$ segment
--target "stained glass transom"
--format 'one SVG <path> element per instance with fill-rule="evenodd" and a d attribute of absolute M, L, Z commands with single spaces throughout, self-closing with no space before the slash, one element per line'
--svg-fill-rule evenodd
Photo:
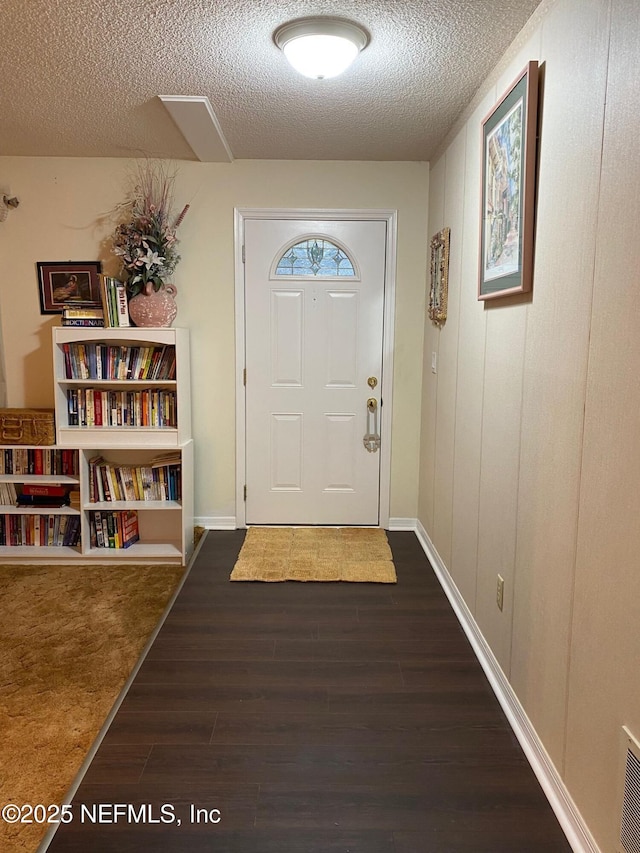
<path fill-rule="evenodd" d="M 298 276 L 354 277 L 355 273 L 353 264 L 347 255 L 341 248 L 329 241 L 321 238 L 310 238 L 302 241 L 289 248 L 281 257 L 275 271 L 277 275 Z"/>

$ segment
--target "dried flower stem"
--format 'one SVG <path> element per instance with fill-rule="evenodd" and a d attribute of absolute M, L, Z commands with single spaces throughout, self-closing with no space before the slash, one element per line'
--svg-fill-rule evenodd
<path fill-rule="evenodd" d="M 172 229 L 176 230 L 182 222 L 184 218 L 190 207 L 190 205 L 186 204 L 182 211 L 176 220 Z"/>

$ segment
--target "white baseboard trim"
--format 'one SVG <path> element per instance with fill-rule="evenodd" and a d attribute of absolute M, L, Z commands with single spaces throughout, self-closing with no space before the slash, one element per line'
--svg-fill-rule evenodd
<path fill-rule="evenodd" d="M 194 525 L 203 527 L 209 530 L 235 530 L 237 526 L 235 517 L 194 517 Z"/>
<path fill-rule="evenodd" d="M 401 531 L 416 531 L 417 525 L 417 518 L 390 518 L 389 521 L 388 530 Z"/>
<path fill-rule="evenodd" d="M 432 566 L 509 722 L 571 846 L 574 853 L 602 853 L 599 848 L 519 700 L 473 616 L 422 524 L 418 519 L 415 529 L 416 535 Z"/>
<path fill-rule="evenodd" d="M 194 517 L 194 524 L 211 530 L 234 530 L 239 528 L 235 517 L 215 517 Z M 387 529 L 401 531 L 416 531 L 417 518 L 391 518 Z"/>

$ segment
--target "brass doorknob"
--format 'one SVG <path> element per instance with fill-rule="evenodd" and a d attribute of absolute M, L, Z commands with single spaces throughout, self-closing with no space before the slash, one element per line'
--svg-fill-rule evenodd
<path fill-rule="evenodd" d="M 367 382 L 371 389 L 373 389 L 377 386 L 378 382 L 377 378 L 373 376 L 370 376 L 367 381 Z"/>

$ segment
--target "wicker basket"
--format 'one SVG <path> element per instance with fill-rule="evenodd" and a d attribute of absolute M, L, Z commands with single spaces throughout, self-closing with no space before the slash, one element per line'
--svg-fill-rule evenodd
<path fill-rule="evenodd" d="M 5 408 L 0 410 L 0 445 L 55 445 L 55 422 L 53 409 L 31 409 Z"/>

